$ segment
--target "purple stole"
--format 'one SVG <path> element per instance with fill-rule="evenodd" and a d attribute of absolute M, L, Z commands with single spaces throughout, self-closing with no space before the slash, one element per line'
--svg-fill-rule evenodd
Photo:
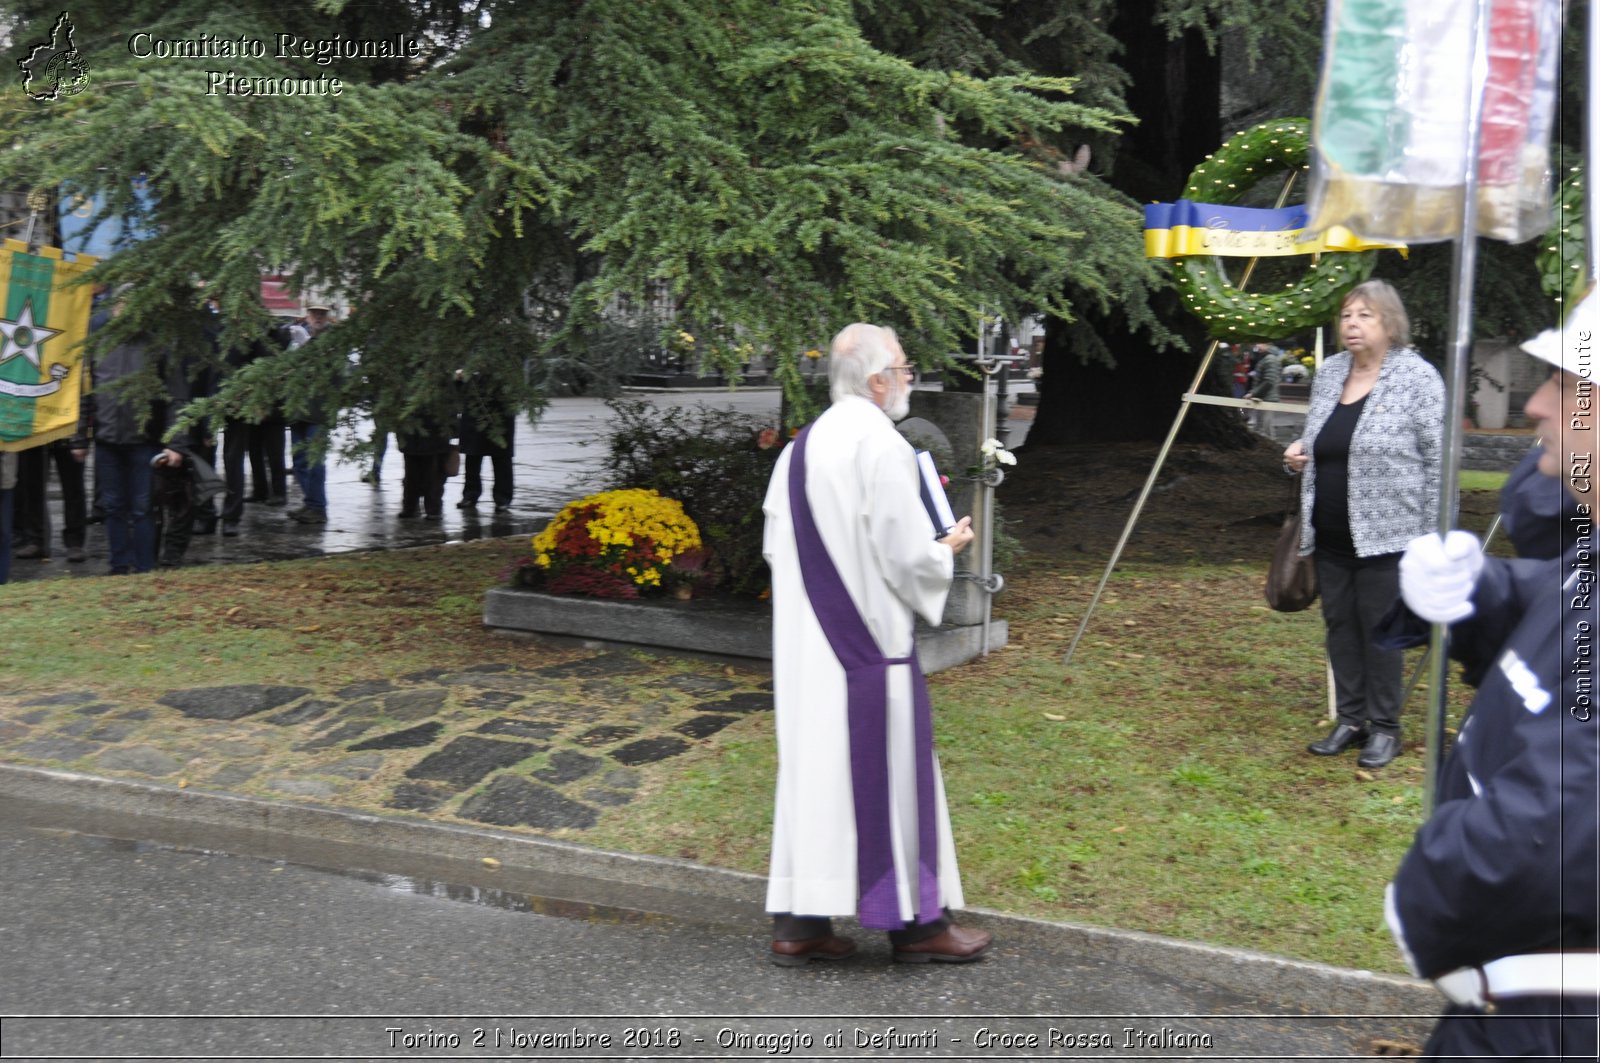
<path fill-rule="evenodd" d="M 891 842 L 887 728 L 889 667 L 908 664 L 913 670 L 913 723 L 917 797 L 918 887 L 916 924 L 940 919 L 931 708 L 927 685 L 914 649 L 908 657 L 885 658 L 856 607 L 818 532 L 806 494 L 805 449 L 810 426 L 794 438 L 788 486 L 789 498 L 805 592 L 824 633 L 847 678 L 847 707 L 852 785 L 857 838 L 858 918 L 862 927 L 895 930 L 909 925 L 901 918 Z"/>

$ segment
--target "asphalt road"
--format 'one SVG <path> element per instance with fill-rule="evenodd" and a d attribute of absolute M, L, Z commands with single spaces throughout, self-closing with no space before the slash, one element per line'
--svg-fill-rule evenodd
<path fill-rule="evenodd" d="M 893 964 L 882 941 L 863 939 L 862 955 L 835 965 L 786 970 L 765 962 L 763 927 L 693 923 L 620 910 L 583 920 L 534 914 L 528 898 L 395 877 L 363 876 L 210 852 L 184 851 L 25 826 L 0 813 L 0 1059 L 273 1059 L 582 1058 L 734 1059 L 1335 1058 L 1362 1052 L 1377 1020 L 1261 1015 L 1255 1002 L 1175 983 L 1161 974 L 1002 940 L 986 962 L 965 966 Z"/>

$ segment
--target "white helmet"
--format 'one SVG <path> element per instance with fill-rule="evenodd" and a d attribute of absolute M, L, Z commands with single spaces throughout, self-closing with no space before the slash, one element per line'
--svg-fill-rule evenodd
<path fill-rule="evenodd" d="M 1520 345 L 1522 350 L 1562 370 L 1573 373 L 1585 379 L 1595 379 L 1598 310 L 1595 289 L 1591 289 L 1574 309 L 1560 328 L 1547 330 Z"/>

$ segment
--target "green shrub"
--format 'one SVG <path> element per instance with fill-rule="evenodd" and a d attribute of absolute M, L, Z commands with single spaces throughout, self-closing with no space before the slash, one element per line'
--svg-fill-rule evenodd
<path fill-rule="evenodd" d="M 697 525 L 710 556 L 711 579 L 723 592 L 755 598 L 770 587 L 770 577 L 761 551 L 764 526 L 762 503 L 783 439 L 776 425 L 756 416 L 704 407 L 659 407 L 642 400 L 614 399 L 607 403 L 615 415 L 608 437 L 607 487 L 651 488 L 680 502 Z"/>

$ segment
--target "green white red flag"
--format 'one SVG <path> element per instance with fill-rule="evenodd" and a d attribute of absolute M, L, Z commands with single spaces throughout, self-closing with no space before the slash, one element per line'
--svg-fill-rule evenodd
<path fill-rule="evenodd" d="M 1467 177 L 1476 0 L 1329 0 L 1324 65 L 1313 121 L 1315 161 L 1308 203 L 1313 233 L 1339 224 L 1366 238 L 1424 242 L 1458 238 Z M 1476 159 L 1479 234 L 1517 243 L 1542 233 L 1550 223 L 1549 145 L 1556 93 L 1562 14 L 1562 0 L 1490 0 L 1486 83 L 1483 91 L 1481 148 Z"/>

